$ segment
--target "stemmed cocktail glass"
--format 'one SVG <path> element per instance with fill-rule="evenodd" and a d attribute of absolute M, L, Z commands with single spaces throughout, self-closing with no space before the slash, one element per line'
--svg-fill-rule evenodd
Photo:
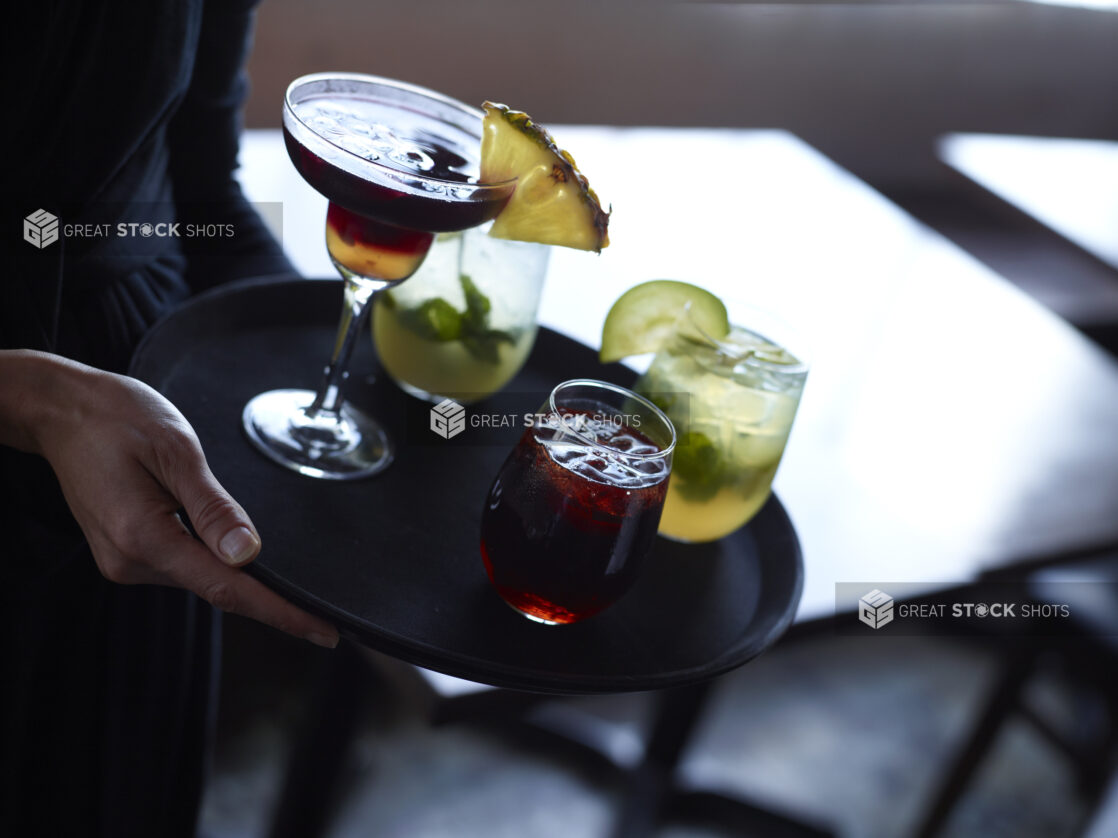
<path fill-rule="evenodd" d="M 470 229 L 496 216 L 512 193 L 516 181 L 478 183 L 482 112 L 430 90 L 375 76 L 322 72 L 292 81 L 285 95 L 283 121 L 285 144 L 295 167 L 309 184 L 329 199 L 325 238 L 331 259 L 344 279 L 344 302 L 337 340 L 317 391 L 288 388 L 261 393 L 245 405 L 243 425 L 254 445 L 274 461 L 308 476 L 338 480 L 355 479 L 378 473 L 392 461 L 392 444 L 378 422 L 343 400 L 349 359 L 376 292 L 408 278 L 421 265 L 436 233 Z"/>

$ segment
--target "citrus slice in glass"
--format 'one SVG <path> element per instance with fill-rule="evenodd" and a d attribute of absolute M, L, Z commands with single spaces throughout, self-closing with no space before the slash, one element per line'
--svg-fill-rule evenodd
<path fill-rule="evenodd" d="M 603 210 L 595 193 L 569 153 L 558 148 L 550 134 L 522 112 L 512 110 L 504 105 L 486 101 L 481 152 L 480 173 L 482 182 L 496 182 L 517 178 L 515 191 L 494 221 L 489 234 L 494 237 L 600 252 L 608 243 L 609 213 Z"/>
<path fill-rule="evenodd" d="M 624 293 L 612 306 L 603 325 L 600 358 L 603 363 L 615 362 L 629 356 L 658 351 L 671 335 L 681 315 L 689 308 L 694 323 L 712 338 L 721 339 L 729 335 L 730 327 L 726 307 L 719 298 L 704 289 L 689 283 L 675 280 L 653 280 L 635 286 Z"/>

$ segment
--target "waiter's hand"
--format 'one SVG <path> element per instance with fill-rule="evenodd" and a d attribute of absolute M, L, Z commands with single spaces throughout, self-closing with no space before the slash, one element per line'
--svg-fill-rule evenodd
<path fill-rule="evenodd" d="M 322 646 L 333 647 L 339 642 L 336 629 L 325 621 L 302 610 L 239 569 L 259 555 L 261 540 L 244 509 L 226 492 L 211 473 L 196 435 L 183 415 L 160 394 L 135 379 L 108 373 L 45 353 L 16 351 L 0 353 L 8 416 L 0 415 L 0 441 L 42 454 L 53 467 L 70 508 L 88 540 L 101 573 L 111 581 L 126 584 L 162 584 L 188 589 L 221 610 L 246 616 Z M 193 538 L 176 512 L 182 507 L 201 540 Z"/>

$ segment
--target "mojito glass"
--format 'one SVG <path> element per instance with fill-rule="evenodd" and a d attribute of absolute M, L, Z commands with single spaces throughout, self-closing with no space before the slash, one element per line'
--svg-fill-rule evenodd
<path fill-rule="evenodd" d="M 747 326 L 735 325 L 724 339 L 715 339 L 703 331 L 686 312 L 682 315 L 671 337 L 633 388 L 660 406 L 677 428 L 678 440 L 659 533 L 677 541 L 702 542 L 723 538 L 749 521 L 766 502 L 795 417 L 808 370 L 802 350 L 795 355 L 774 336 L 774 330 L 790 335 L 773 317 L 750 310 Z"/>
<path fill-rule="evenodd" d="M 463 404 L 485 398 L 503 388 L 524 365 L 537 335 L 537 312 L 550 253 L 548 246 L 491 238 L 483 228 L 438 235 L 421 269 L 407 282 L 377 294 L 373 305 L 372 328 L 374 341 L 381 364 L 396 383 L 413 396 L 437 402 L 449 397 Z"/>

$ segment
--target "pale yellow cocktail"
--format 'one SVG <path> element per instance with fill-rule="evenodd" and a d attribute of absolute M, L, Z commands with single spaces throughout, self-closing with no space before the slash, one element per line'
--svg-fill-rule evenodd
<path fill-rule="evenodd" d="M 481 229 L 439 236 L 421 269 L 406 283 L 378 294 L 373 305 L 372 330 L 378 355 L 385 370 L 404 389 L 417 397 L 438 401 L 448 397 L 463 403 L 485 398 L 503 388 L 523 366 L 532 349 L 537 332 L 536 315 L 550 250 L 542 245 L 494 239 Z"/>
<path fill-rule="evenodd" d="M 678 441 L 659 533 L 675 540 L 697 542 L 714 540 L 729 534 L 753 517 L 769 497 L 772 481 L 782 457 L 801 395 L 808 368 L 801 360 L 759 334 L 737 326 L 722 340 L 711 339 L 686 316 L 633 389 L 655 401 L 676 425 Z"/>

